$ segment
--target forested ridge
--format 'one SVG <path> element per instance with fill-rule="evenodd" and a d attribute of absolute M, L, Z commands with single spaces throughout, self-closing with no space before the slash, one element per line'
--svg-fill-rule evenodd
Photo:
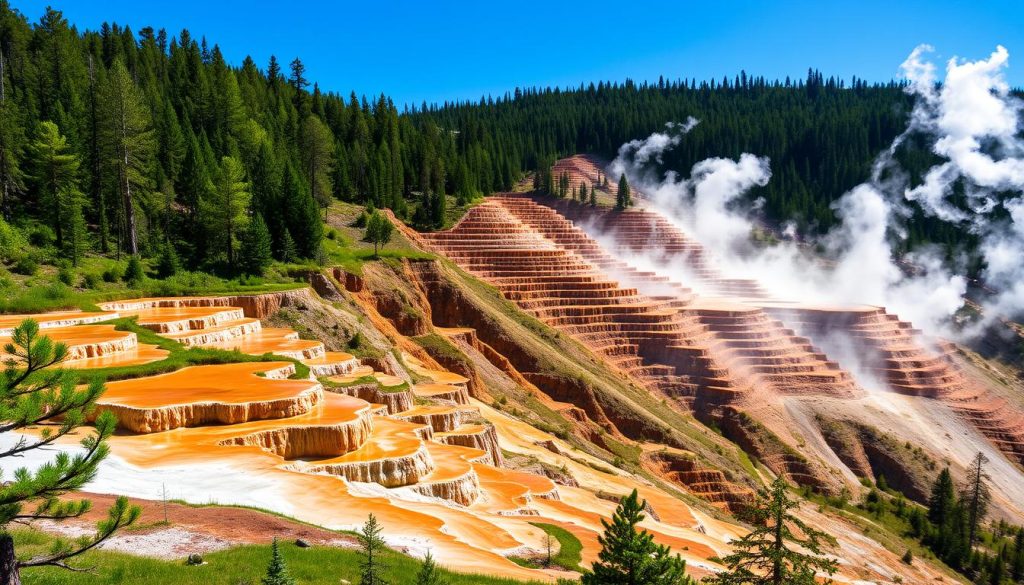
<path fill-rule="evenodd" d="M 665 167 L 686 172 L 693 163 L 711 156 L 735 157 L 744 151 L 770 157 L 774 177 L 751 197 L 764 197 L 769 219 L 795 219 L 806 229 L 825 230 L 836 221 L 829 203 L 867 177 L 871 162 L 904 128 L 911 101 L 898 83 L 871 84 L 855 79 L 848 83 L 811 70 L 806 79 L 769 81 L 744 74 L 719 80 L 600 83 L 572 89 L 533 88 L 466 102 L 398 108 L 389 98 L 325 93 L 306 74 L 300 58 L 258 64 L 248 57 L 238 67 L 227 63 L 217 45 L 181 32 L 105 24 L 97 31 L 79 31 L 53 8 L 34 23 L 2 1 L 0 11 L 0 205 L 6 223 L 74 258 L 87 251 L 155 256 L 170 250 L 192 269 L 237 268 L 244 238 L 267 240 L 276 259 L 316 258 L 323 231 L 320 215 L 334 198 L 388 208 L 422 229 L 443 225 L 447 195 L 463 201 L 509 187 L 525 173 L 558 156 L 587 151 L 611 158 L 622 143 L 664 128 L 665 123 L 695 117 L 702 121 L 665 159 Z M 950 241 L 957 234 L 926 222 L 916 222 L 911 238 Z M 917 156 L 923 169 L 929 157 Z"/>

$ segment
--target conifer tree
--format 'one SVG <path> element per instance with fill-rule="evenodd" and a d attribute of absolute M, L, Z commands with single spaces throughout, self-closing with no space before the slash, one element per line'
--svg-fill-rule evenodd
<path fill-rule="evenodd" d="M 591 207 L 597 207 L 597 196 L 595 187 L 592 185 L 590 190 L 589 197 L 589 203 Z"/>
<path fill-rule="evenodd" d="M 144 98 L 122 62 L 115 60 L 104 90 L 101 103 L 103 107 L 101 133 L 107 166 L 115 178 L 120 199 L 125 248 L 129 254 L 136 255 L 139 250 L 136 214 L 137 199 L 142 196 L 151 188 L 150 167 L 153 148 L 153 136 L 150 111 L 145 104 Z"/>
<path fill-rule="evenodd" d="M 382 577 L 387 569 L 382 557 L 386 544 L 382 536 L 382 530 L 374 515 L 370 514 L 367 520 L 357 535 L 359 541 L 362 560 L 360 564 L 360 585 L 386 585 L 389 583 Z"/>
<path fill-rule="evenodd" d="M 257 212 L 250 220 L 241 244 L 239 268 L 246 274 L 257 276 L 262 276 L 272 261 L 272 245 L 270 233 L 261 215 Z"/>
<path fill-rule="evenodd" d="M 60 132 L 56 124 L 50 121 L 45 121 L 40 124 L 35 137 L 29 146 L 32 172 L 32 180 L 37 196 L 41 215 L 54 230 L 58 247 L 65 248 L 65 228 L 72 219 L 73 214 L 81 215 L 81 195 L 77 183 L 79 164 L 78 157 L 72 152 L 67 140 Z"/>
<path fill-rule="evenodd" d="M 334 139 L 326 125 L 317 116 L 309 116 L 303 122 L 300 148 L 303 158 L 303 164 L 306 182 L 309 186 L 313 198 L 323 210 L 326 218 L 327 209 L 331 202 L 333 189 L 331 178 L 331 166 L 334 154 Z"/>
<path fill-rule="evenodd" d="M 430 551 L 428 551 L 418 572 L 416 578 L 416 585 L 447 585 L 447 581 L 442 579 L 438 571 L 436 564 Z"/>
<path fill-rule="evenodd" d="M 93 431 L 80 441 L 82 450 L 74 454 L 61 451 L 51 460 L 31 471 L 26 468 L 13 469 L 14 459 L 40 449 L 45 449 L 77 431 L 95 411 L 95 403 L 104 391 L 103 383 L 96 379 L 80 389 L 75 373 L 58 367 L 69 356 L 67 347 L 39 334 L 39 325 L 29 318 L 17 326 L 3 350 L 7 355 L 0 378 L 0 433 L 18 433 L 25 428 L 53 422 L 36 436 L 25 434 L 5 447 L 0 454 L 0 462 L 6 462 L 9 473 L 0 489 L 0 585 L 20 584 L 20 571 L 25 568 L 47 566 L 70 568 L 69 560 L 95 547 L 138 518 L 141 509 L 129 505 L 125 497 L 118 498 L 92 536 L 75 542 L 58 541 L 50 550 L 28 558 L 17 558 L 13 540 L 7 530 L 12 523 L 44 519 L 59 521 L 79 517 L 91 509 L 90 502 L 61 500 L 60 496 L 81 488 L 95 477 L 99 464 L 110 453 L 106 441 L 115 430 L 116 420 L 111 412 L 105 411 L 95 415 Z"/>
<path fill-rule="evenodd" d="M 208 195 L 208 199 L 202 202 L 202 211 L 209 235 L 208 241 L 216 247 L 223 250 L 229 267 L 234 267 L 236 244 L 239 232 L 244 225 L 244 214 L 250 203 L 251 197 L 248 184 L 245 180 L 244 169 L 241 163 L 233 157 L 222 157 L 214 188 Z"/>
<path fill-rule="evenodd" d="M 295 262 L 298 258 L 298 254 L 295 242 L 291 236 L 290 231 L 286 228 L 283 233 L 277 258 L 284 262 Z"/>
<path fill-rule="evenodd" d="M 751 532 L 733 543 L 735 551 L 722 559 L 728 570 L 709 578 L 706 582 L 713 585 L 815 585 L 818 570 L 832 576 L 838 567 L 835 561 L 823 555 L 822 547 L 833 539 L 823 532 L 813 529 L 789 511 L 799 505 L 788 497 L 786 482 L 779 478 L 774 481 L 768 490 L 761 493 L 756 507 L 751 512 L 758 526 Z"/>
<path fill-rule="evenodd" d="M 280 551 L 277 538 L 275 537 L 272 542 L 271 553 L 271 559 L 268 565 L 265 576 L 261 580 L 261 585 L 295 585 L 295 579 L 289 575 L 286 564 Z"/>
<path fill-rule="evenodd" d="M 624 210 L 632 205 L 630 187 L 627 179 L 625 173 L 620 175 L 616 197 L 616 209 L 620 210 Z"/>
<path fill-rule="evenodd" d="M 968 469 L 967 482 L 961 498 L 967 514 L 968 546 L 973 547 L 977 540 L 979 527 L 986 515 L 991 496 L 987 483 L 988 476 L 983 467 L 989 461 L 983 453 L 978 452 Z"/>
<path fill-rule="evenodd" d="M 672 555 L 668 547 L 654 543 L 652 535 L 645 530 L 638 531 L 636 525 L 644 519 L 643 509 L 646 504 L 639 501 L 637 490 L 621 500 L 610 523 L 602 518 L 604 532 L 598 539 L 602 547 L 590 573 L 584 574 L 581 581 L 583 585 L 692 585 L 694 581 L 685 575 L 685 561 L 676 555 Z"/>

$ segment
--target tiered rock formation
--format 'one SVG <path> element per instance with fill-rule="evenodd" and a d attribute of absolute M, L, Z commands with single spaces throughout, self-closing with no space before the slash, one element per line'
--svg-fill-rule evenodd
<path fill-rule="evenodd" d="M 814 347 L 756 307 L 719 301 L 695 301 L 690 291 L 655 274 L 634 269 L 606 252 L 598 243 L 556 211 L 524 196 L 495 197 L 475 208 L 451 231 L 425 235 L 423 239 L 471 272 L 495 284 L 505 296 L 546 323 L 570 333 L 632 377 L 668 395 L 688 399 L 698 396 L 716 402 L 731 400 L 750 383 L 766 384 L 784 393 L 819 393 L 851 396 L 856 390 L 851 377 Z"/>

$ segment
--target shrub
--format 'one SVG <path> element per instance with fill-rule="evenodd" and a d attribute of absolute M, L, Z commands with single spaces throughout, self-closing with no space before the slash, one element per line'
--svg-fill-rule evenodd
<path fill-rule="evenodd" d="M 0 219 L 0 260 L 5 262 L 14 260 L 22 254 L 27 245 L 25 238 L 18 229 L 11 225 Z"/>
<path fill-rule="evenodd" d="M 173 245 L 167 242 L 161 249 L 161 253 L 157 261 L 156 270 L 158 277 L 163 279 L 174 275 L 181 269 L 180 261 Z"/>
<path fill-rule="evenodd" d="M 102 273 L 102 278 L 104 282 L 112 283 L 120 281 L 124 275 L 123 270 L 119 264 L 113 264 Z"/>
<path fill-rule="evenodd" d="M 39 265 L 35 258 L 29 255 L 27 255 L 18 259 L 14 267 L 14 271 L 15 273 L 27 276 L 33 276 L 38 272 Z"/>
<path fill-rule="evenodd" d="M 83 278 L 81 286 L 84 288 L 93 289 L 98 289 L 100 285 L 101 279 L 97 274 L 93 273 L 86 273 Z"/>
<path fill-rule="evenodd" d="M 909 549 L 903 554 L 901 561 L 908 565 L 912 565 L 913 561 L 913 552 Z"/>
<path fill-rule="evenodd" d="M 130 256 L 130 258 L 123 278 L 125 282 L 132 286 L 137 286 L 142 283 L 145 278 L 144 270 L 141 261 L 137 255 Z"/>
<path fill-rule="evenodd" d="M 75 275 L 74 271 L 70 268 L 66 267 L 62 267 L 58 272 L 58 280 L 62 283 L 68 286 L 73 286 Z"/>
<path fill-rule="evenodd" d="M 41 225 L 36 225 L 29 233 L 29 243 L 37 247 L 47 247 L 53 245 L 56 239 L 56 236 L 54 232 L 49 226 Z"/>

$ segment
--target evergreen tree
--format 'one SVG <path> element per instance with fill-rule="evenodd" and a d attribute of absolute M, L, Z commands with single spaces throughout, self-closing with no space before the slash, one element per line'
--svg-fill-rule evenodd
<path fill-rule="evenodd" d="M 233 157 L 222 158 L 214 189 L 209 194 L 208 199 L 202 202 L 202 211 L 208 234 L 207 242 L 224 251 L 228 267 L 234 267 L 236 244 L 239 232 L 244 225 L 244 214 L 250 203 L 251 197 L 249 185 L 245 180 L 243 165 Z"/>
<path fill-rule="evenodd" d="M 58 247 L 65 248 L 65 229 L 72 220 L 72 215 L 81 215 L 81 193 L 78 188 L 77 179 L 79 168 L 79 159 L 71 150 L 67 140 L 59 131 L 57 125 L 49 121 L 45 121 L 40 124 L 35 137 L 29 146 L 32 172 L 32 180 L 37 197 L 40 214 L 53 229 Z"/>
<path fill-rule="evenodd" d="M 123 278 L 126 283 L 133 287 L 137 287 L 142 283 L 145 278 L 145 275 L 142 263 L 138 255 L 132 255 L 129 259 Z"/>
<path fill-rule="evenodd" d="M 823 555 L 822 548 L 826 542 L 833 541 L 828 535 L 812 528 L 790 512 L 799 503 L 789 498 L 785 481 L 780 478 L 775 480 L 767 491 L 763 491 L 752 514 L 757 526 L 753 531 L 733 543 L 735 551 L 722 559 L 728 569 L 707 580 L 710 585 L 815 585 L 818 570 L 831 575 L 838 569 L 836 562 Z"/>
<path fill-rule="evenodd" d="M 987 484 L 988 476 L 983 467 L 989 461 L 983 453 L 978 452 L 968 469 L 968 481 L 961 497 L 967 514 L 968 546 L 973 547 L 977 540 L 979 527 L 986 515 L 991 496 Z"/>
<path fill-rule="evenodd" d="M 386 544 L 382 536 L 382 530 L 374 515 L 372 513 L 357 535 L 360 545 L 362 560 L 360 564 L 360 585 L 387 585 L 387 581 L 382 576 L 387 569 L 382 557 Z"/>
<path fill-rule="evenodd" d="M 277 258 L 284 262 L 295 262 L 298 258 L 298 253 L 296 245 L 290 234 L 289 230 L 285 229 L 282 235 L 280 247 Z"/>
<path fill-rule="evenodd" d="M 597 196 L 595 187 L 592 185 L 590 190 L 589 197 L 589 203 L 591 207 L 597 207 Z"/>
<path fill-rule="evenodd" d="M 676 555 L 672 555 L 668 547 L 654 543 L 652 535 L 645 530 L 637 532 L 637 524 L 645 518 L 642 512 L 645 504 L 639 501 L 635 490 L 621 500 L 610 523 L 602 518 L 604 533 L 598 539 L 602 547 L 590 573 L 584 574 L 581 581 L 583 585 L 690 585 L 694 581 L 685 575 L 685 561 Z"/>
<path fill-rule="evenodd" d="M 1014 550 L 1011 573 L 1012 578 L 1017 581 L 1024 581 L 1024 527 L 1018 527 L 1014 543 Z"/>
<path fill-rule="evenodd" d="M 62 451 L 52 460 L 31 471 L 26 468 L 13 468 L 13 459 L 47 448 L 64 437 L 73 436 L 84 423 L 104 390 L 103 382 L 95 379 L 84 387 L 78 387 L 75 373 L 58 367 L 69 356 L 67 347 L 39 334 L 39 324 L 29 319 L 17 326 L 3 350 L 9 357 L 0 376 L 0 433 L 17 433 L 29 427 L 50 423 L 46 431 L 37 436 L 27 434 L 5 447 L 0 457 L 12 471 L 0 488 L 0 584 L 20 583 L 20 569 L 44 566 L 70 568 L 69 560 L 95 547 L 138 518 L 141 509 L 128 505 L 127 498 L 119 497 L 110 509 L 107 518 L 99 523 L 95 534 L 72 543 L 61 541 L 49 550 L 27 558 L 15 556 L 13 537 L 6 531 L 12 523 L 22 523 L 43 518 L 59 521 L 81 516 L 92 508 L 87 500 L 76 501 L 62 500 L 61 496 L 81 488 L 95 477 L 99 464 L 110 453 L 106 442 L 115 430 L 116 420 L 110 411 L 99 412 L 93 423 L 93 431 L 80 441 L 82 450 L 74 455 Z"/>
<path fill-rule="evenodd" d="M 418 572 L 416 578 L 416 585 L 447 585 L 447 581 L 442 579 L 438 571 L 436 564 L 430 551 L 428 551 Z"/>
<path fill-rule="evenodd" d="M 136 212 L 137 199 L 146 195 L 151 188 L 150 167 L 153 148 L 153 137 L 150 110 L 145 106 L 144 98 L 121 61 L 117 59 L 112 68 L 102 95 L 101 137 L 107 166 L 116 180 L 121 206 L 121 228 L 118 232 L 124 234 L 124 245 L 129 254 L 136 255 L 139 251 Z"/>
<path fill-rule="evenodd" d="M 325 221 L 327 209 L 331 202 L 333 190 L 331 178 L 331 169 L 334 153 L 334 139 L 326 125 L 317 116 L 308 116 L 303 123 L 301 149 L 306 182 L 309 186 L 314 199 L 324 211 Z"/>
<path fill-rule="evenodd" d="M 271 559 L 268 565 L 265 576 L 261 580 L 262 585 L 295 585 L 295 579 L 289 575 L 285 562 L 279 548 L 278 541 L 276 537 L 272 540 Z"/>
<path fill-rule="evenodd" d="M 632 204 L 630 187 L 627 179 L 625 173 L 620 175 L 616 197 L 616 209 L 623 210 L 631 206 Z"/>
<path fill-rule="evenodd" d="M 270 233 L 261 215 L 257 213 L 251 218 L 242 242 L 240 253 L 240 268 L 244 273 L 261 277 L 272 261 L 272 245 Z"/>
<path fill-rule="evenodd" d="M 156 271 L 159 278 L 165 279 L 176 274 L 181 268 L 180 260 L 173 245 L 168 242 L 161 246 L 160 254 L 157 261 Z"/>
<path fill-rule="evenodd" d="M 956 503 L 955 487 L 949 468 L 944 468 L 939 474 L 933 484 L 928 503 L 928 521 L 937 526 L 947 526 L 955 513 Z"/>

